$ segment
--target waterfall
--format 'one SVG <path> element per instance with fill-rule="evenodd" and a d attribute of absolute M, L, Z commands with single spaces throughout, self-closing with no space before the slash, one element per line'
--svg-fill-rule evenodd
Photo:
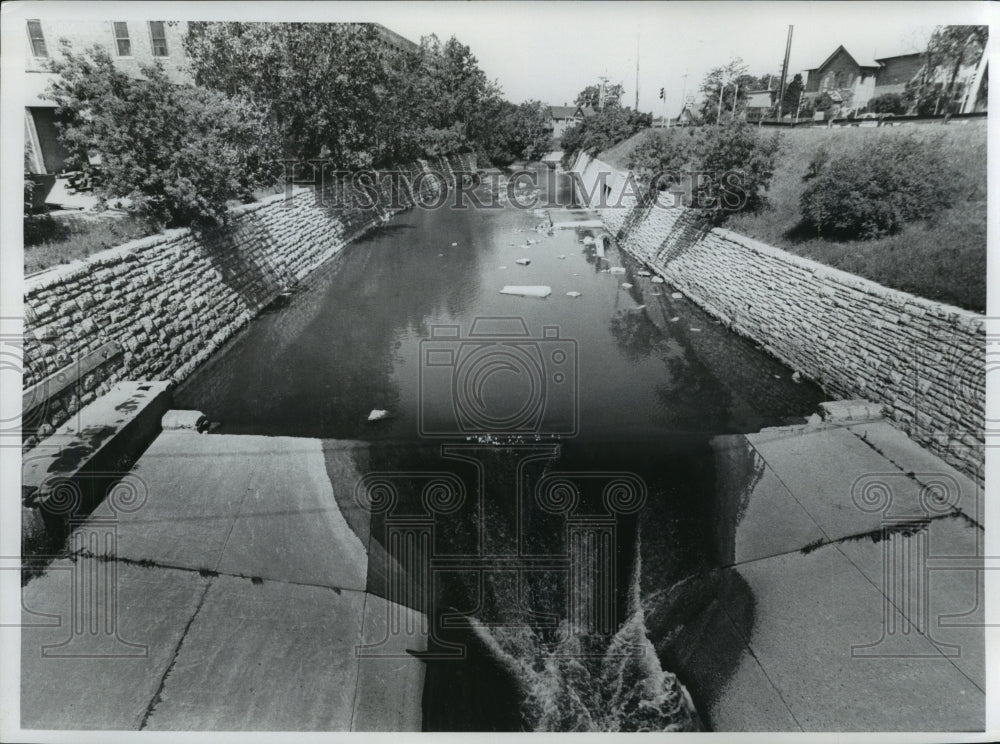
<path fill-rule="evenodd" d="M 648 638 L 640 598 L 641 565 L 638 540 L 627 602 L 627 619 L 612 636 L 590 636 L 575 632 L 565 620 L 550 639 L 528 626 L 488 627 L 475 618 L 470 618 L 470 624 L 476 636 L 494 658 L 515 680 L 521 696 L 521 717 L 526 728 L 533 731 L 592 731 L 615 732 L 658 731 L 698 731 L 704 727 L 687 691 L 674 674 L 662 669 L 654 647 Z"/>

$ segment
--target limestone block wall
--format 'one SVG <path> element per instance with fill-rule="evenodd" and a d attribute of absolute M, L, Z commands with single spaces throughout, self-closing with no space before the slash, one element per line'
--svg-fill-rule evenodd
<path fill-rule="evenodd" d="M 642 207 L 624 186 L 626 174 L 584 154 L 573 165 L 588 193 L 599 190 L 600 172 L 611 173 L 605 180 L 611 191 L 601 218 L 623 248 L 733 330 L 754 340 L 776 357 L 821 385 L 834 398 L 864 398 L 882 405 L 886 417 L 915 441 L 982 481 L 985 407 L 985 316 L 911 295 L 794 255 L 730 231 L 703 227 L 694 211 L 660 204 Z"/>
<path fill-rule="evenodd" d="M 24 445 L 27 449 L 120 380 L 167 379 L 180 382 L 280 293 L 295 284 L 392 211 L 389 195 L 373 209 L 348 208 L 319 199 L 312 190 L 301 190 L 288 198 L 283 193 L 236 210 L 229 226 L 202 233 L 180 228 L 135 241 L 25 279 L 24 384 L 25 391 L 112 340 L 124 346 L 124 353 L 83 377 L 64 391 L 50 398 L 43 389 L 37 399 L 46 401 L 23 416 Z M 404 185 L 396 202 L 407 208 L 417 199 L 434 199 L 443 184 L 433 177 L 416 178 L 422 172 L 439 172 L 454 177 L 455 170 L 475 170 L 475 156 L 466 154 L 408 164 L 409 185 L 417 184 L 419 193 Z"/>

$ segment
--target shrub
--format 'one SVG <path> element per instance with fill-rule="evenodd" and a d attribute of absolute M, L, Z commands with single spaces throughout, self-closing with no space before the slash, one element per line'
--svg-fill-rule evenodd
<path fill-rule="evenodd" d="M 61 139 L 70 155 L 69 166 L 95 176 L 94 191 L 104 205 L 109 199 L 128 199 L 129 210 L 153 224 L 175 226 L 222 223 L 226 218 L 227 202 L 234 199 L 251 200 L 254 189 L 274 179 L 277 162 L 271 131 L 256 109 L 237 97 L 232 99 L 216 91 L 172 84 L 159 65 L 142 68 L 143 78 L 133 78 L 116 68 L 107 52 L 95 47 L 83 55 L 75 55 L 66 45 L 63 59 L 52 66 L 59 75 L 48 94 L 60 105 Z M 91 154 L 100 154 L 99 174 L 92 161 Z"/>
<path fill-rule="evenodd" d="M 867 141 L 855 152 L 832 160 L 822 152 L 815 153 L 805 178 L 810 182 L 800 197 L 800 210 L 804 225 L 815 230 L 817 235 L 842 239 L 870 239 L 898 232 L 904 223 L 929 217 L 952 202 L 954 194 L 948 186 L 956 177 L 942 155 L 937 141 L 923 141 L 911 136 L 896 138 L 874 138 Z"/>
<path fill-rule="evenodd" d="M 561 139 L 561 145 L 564 153 L 563 160 L 564 167 L 569 167 L 580 150 L 593 154 L 605 150 L 622 141 L 627 139 L 639 131 L 652 125 L 652 114 L 637 112 L 629 108 L 607 107 L 565 130 Z"/>
<path fill-rule="evenodd" d="M 714 222 L 722 222 L 728 214 L 744 211 L 756 212 L 766 205 L 766 191 L 772 179 L 780 138 L 777 132 L 768 135 L 740 120 L 729 120 L 721 125 L 696 128 L 669 129 L 652 132 L 635 146 L 628 159 L 628 166 L 635 174 L 641 184 L 648 185 L 661 174 L 683 174 L 688 180 L 699 179 L 698 183 L 691 182 L 688 199 L 683 202 L 688 206 L 707 207 L 706 212 Z M 661 177 L 656 185 L 662 189 L 669 184 Z"/>
<path fill-rule="evenodd" d="M 869 111 L 876 113 L 880 113 L 905 114 L 907 109 L 906 101 L 902 95 L 892 93 L 888 93 L 876 97 L 870 100 L 867 107 Z"/>

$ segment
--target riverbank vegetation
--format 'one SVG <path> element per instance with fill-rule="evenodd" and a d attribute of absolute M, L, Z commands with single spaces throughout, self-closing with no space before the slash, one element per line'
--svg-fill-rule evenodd
<path fill-rule="evenodd" d="M 781 133 L 763 208 L 730 215 L 727 228 L 805 257 L 917 295 L 984 313 L 986 302 L 986 121 L 971 121 L 964 124 L 916 124 L 890 127 L 794 128 Z M 652 149 L 662 131 L 646 131 L 598 155 L 602 160 L 620 168 L 630 168 L 632 152 Z"/>
<path fill-rule="evenodd" d="M 109 55 L 97 47 L 82 51 L 64 47 L 64 56 L 52 63 L 57 76 L 49 95 L 59 105 L 60 137 L 79 180 L 90 184 L 101 205 L 121 199 L 129 212 L 155 228 L 210 225 L 224 223 L 231 203 L 252 201 L 254 193 L 281 181 L 287 161 L 323 160 L 334 170 L 383 168 L 425 157 L 476 151 L 482 159 L 502 166 L 518 159 L 535 160 L 550 149 L 545 107 L 535 100 L 516 105 L 504 99 L 499 85 L 488 79 L 469 48 L 454 38 L 442 43 L 432 35 L 410 50 L 385 38 L 383 29 L 372 24 L 256 23 L 198 23 L 190 23 L 185 47 L 195 85 L 174 85 L 159 65 L 142 68 L 142 78 L 120 72 Z"/>

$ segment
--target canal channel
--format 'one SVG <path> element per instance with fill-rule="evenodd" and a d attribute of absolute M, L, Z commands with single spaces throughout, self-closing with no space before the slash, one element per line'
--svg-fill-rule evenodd
<path fill-rule="evenodd" d="M 613 481 L 628 491 L 609 516 L 615 534 L 604 558 L 590 556 L 584 584 L 610 587 L 613 623 L 591 612 L 587 637 L 612 636 L 646 599 L 719 565 L 712 536 L 712 501 L 717 489 L 711 438 L 801 421 L 825 395 L 749 341 L 730 332 L 666 283 L 657 282 L 594 227 L 549 230 L 543 212 L 506 205 L 498 209 L 410 209 L 356 241 L 310 276 L 285 305 L 262 313 L 176 391 L 175 407 L 201 410 L 221 433 L 297 436 L 367 443 L 359 472 L 448 472 L 457 478 L 474 510 L 443 508 L 431 553 L 466 556 L 467 562 L 433 583 L 417 577 L 416 603 L 434 616 L 426 680 L 424 726 L 431 730 L 514 730 L 539 727 L 636 730 L 650 724 L 623 710 L 621 720 L 544 709 L 566 706 L 552 690 L 580 685 L 580 668 L 596 680 L 600 675 L 582 648 L 597 648 L 592 639 L 573 646 L 582 666 L 542 663 L 567 646 L 567 607 L 573 608 L 580 575 L 563 572 L 558 557 L 572 551 L 565 499 L 572 498 L 579 513 L 598 514 Z M 467 422 L 486 409 L 524 426 L 525 434 L 486 438 Z M 540 285 L 552 288 L 547 298 L 500 294 L 505 285 Z M 555 222 L 594 218 L 556 206 L 547 212 Z M 670 668 L 669 653 L 656 660 L 645 655 L 646 675 Z M 525 509 L 521 493 L 549 496 L 542 508 Z M 491 631 L 452 621 L 458 615 L 501 628 Z M 486 343 L 494 351 L 488 360 L 462 355 Z M 571 495 L 553 485 L 558 474 L 576 484 Z M 606 529 L 608 519 L 574 523 L 591 530 Z M 559 174 L 560 205 L 568 204 L 566 175 Z M 609 704 L 593 681 L 594 707 Z M 414 485 L 401 500 L 420 501 L 420 486 Z M 465 645 L 461 658 L 449 658 L 449 648 Z M 658 654 L 663 647 L 655 632 L 650 639 Z"/>

